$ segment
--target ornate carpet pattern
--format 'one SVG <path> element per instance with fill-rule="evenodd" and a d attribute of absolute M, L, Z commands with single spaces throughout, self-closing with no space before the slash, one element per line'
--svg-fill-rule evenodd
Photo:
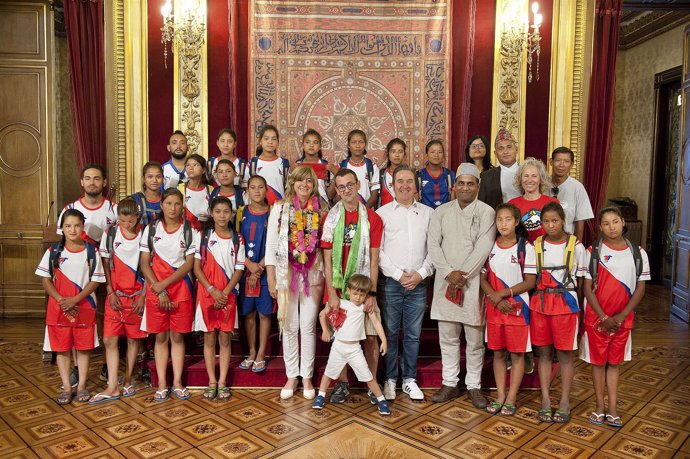
<path fill-rule="evenodd" d="M 329 161 L 339 161 L 345 157 L 347 132 L 357 128 L 367 132 L 369 156 L 381 165 L 387 141 L 398 136 L 408 142 L 409 160 L 413 167 L 423 166 L 424 145 L 432 138 L 447 141 L 447 121 L 450 110 L 449 16 L 450 2 L 437 0 L 372 2 L 361 0 L 326 2 L 313 0 L 285 5 L 279 1 L 251 1 L 250 18 L 249 83 L 250 125 L 256 133 L 266 122 L 276 125 L 281 133 L 280 151 L 292 161 L 300 155 L 302 133 L 311 126 L 323 134 L 323 153 Z M 251 150 L 256 149 L 254 137 Z"/>

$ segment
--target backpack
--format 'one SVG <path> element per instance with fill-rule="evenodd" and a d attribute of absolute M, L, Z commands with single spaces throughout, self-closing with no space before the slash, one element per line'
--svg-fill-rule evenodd
<path fill-rule="evenodd" d="M 241 158 L 237 157 L 239 170 L 235 171 L 239 180 L 240 185 L 243 183 L 246 170 L 246 161 Z M 220 159 L 220 157 L 213 157 L 208 160 L 209 165 L 207 174 L 207 178 L 210 183 L 216 183 L 212 172 L 215 165 Z"/>
<path fill-rule="evenodd" d="M 143 192 L 136 192 L 130 196 L 135 200 L 139 211 L 140 216 L 139 221 L 142 226 L 146 226 L 150 223 L 148 215 L 149 212 L 154 213 L 154 218 L 150 221 L 154 221 L 158 220 L 159 215 L 161 211 L 160 209 L 149 209 L 147 205 L 147 201 Z"/>
<path fill-rule="evenodd" d="M 184 218 L 182 224 L 183 225 L 184 241 L 187 250 L 192 244 L 193 240 L 193 233 L 191 223 Z M 147 241 L 149 250 L 152 256 L 154 252 L 154 238 L 156 231 L 157 222 L 153 222 L 148 225 L 149 232 Z"/>
<path fill-rule="evenodd" d="M 564 254 L 563 265 L 551 267 L 544 267 L 544 236 L 539 236 L 535 242 L 535 251 L 537 270 L 536 286 L 538 286 L 541 280 L 543 270 L 549 270 L 550 271 L 563 269 L 564 271 L 562 282 L 563 287 L 557 288 L 536 289 L 539 293 L 541 301 L 542 311 L 544 307 L 544 294 L 549 293 L 565 295 L 569 291 L 576 291 L 574 278 L 573 280 L 571 272 L 574 263 L 575 253 L 575 246 L 578 238 L 571 234 L 567 234 L 566 247 Z"/>
<path fill-rule="evenodd" d="M 60 256 L 64 248 L 64 242 L 62 241 L 51 244 L 49 255 L 49 271 L 51 278 L 54 278 L 55 272 L 59 267 Z M 93 275 L 97 265 L 96 254 L 97 250 L 94 245 L 86 241 L 85 243 L 89 268 L 89 280 Z"/>
<path fill-rule="evenodd" d="M 591 255 L 588 270 L 592 279 L 592 291 L 596 290 L 597 284 L 599 263 L 602 243 L 603 243 L 602 239 L 598 239 L 591 245 Z M 642 272 L 643 267 L 642 258 L 639 246 L 630 242 L 628 239 L 625 239 L 629 249 L 631 250 L 633 256 L 636 272 L 636 278 L 639 278 Z"/>
<path fill-rule="evenodd" d="M 451 177 L 451 172 L 449 168 L 443 167 L 442 172 L 447 184 L 449 196 L 451 195 L 453 185 Z M 416 174 L 417 178 L 417 190 L 419 194 L 420 200 L 421 202 L 422 195 L 423 173 L 424 169 L 419 169 Z"/>
<path fill-rule="evenodd" d="M 114 239 L 115 239 L 118 226 L 119 225 L 115 224 L 107 228 L 106 239 L 106 249 L 109 255 L 109 269 L 112 271 L 114 268 Z"/>
<path fill-rule="evenodd" d="M 372 160 L 366 157 L 364 157 L 367 172 L 367 176 L 369 183 L 369 187 L 371 187 L 372 180 L 374 173 L 374 166 Z M 347 168 L 347 167 L 349 163 L 349 158 L 346 158 L 339 163 L 339 167 L 342 169 L 343 168 Z"/>
<path fill-rule="evenodd" d="M 522 275 L 524 280 L 524 270 L 526 254 L 526 247 L 527 239 L 523 237 L 519 237 L 517 243 L 517 248 L 518 262 L 520 266 Z"/>
<path fill-rule="evenodd" d="M 203 230 L 201 235 L 200 242 L 200 248 L 199 248 L 201 259 L 202 267 L 205 262 L 208 249 L 208 242 L 211 234 L 214 230 L 214 228 L 209 226 Z M 233 245 L 235 250 L 236 255 L 239 245 L 239 236 L 237 232 L 233 230 L 231 226 L 229 226 L 232 236 Z"/>
<path fill-rule="evenodd" d="M 186 198 L 187 183 L 186 182 L 182 182 L 178 184 L 177 189 L 182 193 L 183 197 L 183 202 Z M 207 184 L 206 187 L 207 195 L 209 202 L 210 202 L 213 191 L 214 190 L 212 186 Z"/>
<path fill-rule="evenodd" d="M 280 157 L 282 165 L 283 177 L 283 188 L 285 189 L 287 184 L 288 172 L 289 172 L 290 164 L 288 158 Z M 251 158 L 249 165 L 249 171 L 250 177 L 256 175 L 258 166 L 259 157 L 255 156 Z"/>
<path fill-rule="evenodd" d="M 234 195 L 235 205 L 237 209 L 238 209 L 244 205 L 243 196 L 243 191 L 241 187 L 237 185 L 234 185 Z M 209 202 L 220 195 L 220 186 L 215 188 L 214 188 L 209 197 Z"/>

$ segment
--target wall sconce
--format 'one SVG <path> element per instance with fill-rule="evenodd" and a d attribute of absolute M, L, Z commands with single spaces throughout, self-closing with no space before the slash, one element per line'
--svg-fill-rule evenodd
<path fill-rule="evenodd" d="M 503 30 L 501 38 L 501 48 L 505 54 L 521 61 L 523 51 L 527 51 L 528 77 L 528 82 L 532 82 L 532 64 L 533 60 L 532 55 L 536 53 L 536 79 L 539 80 L 539 69 L 540 47 L 541 36 L 539 31 L 543 18 L 539 12 L 539 6 L 537 2 L 532 3 L 531 9 L 533 16 L 533 21 L 531 25 L 529 22 L 528 14 L 520 15 L 517 1 L 513 1 L 506 9 L 503 19 Z"/>
<path fill-rule="evenodd" d="M 205 21 L 206 13 L 205 2 L 198 6 L 196 0 L 184 0 L 182 10 L 177 21 L 174 14 L 171 0 L 167 0 L 167 2 L 161 9 L 161 13 L 163 17 L 163 27 L 161 28 L 162 36 L 161 41 L 164 45 L 164 52 L 165 66 L 167 69 L 167 44 L 172 42 L 172 48 L 173 52 L 181 52 L 188 60 L 199 55 L 201 49 L 205 42 Z"/>

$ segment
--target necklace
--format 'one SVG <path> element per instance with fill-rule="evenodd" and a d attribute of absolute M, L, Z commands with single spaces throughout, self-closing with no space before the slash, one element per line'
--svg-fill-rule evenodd
<path fill-rule="evenodd" d="M 289 240 L 289 255 L 288 260 L 294 274 L 291 288 L 294 293 L 297 289 L 298 279 L 302 278 L 305 291 L 306 294 L 308 290 L 308 274 L 316 258 L 317 250 L 316 250 L 319 239 L 319 198 L 315 196 L 307 201 L 305 208 L 301 207 L 299 200 L 295 195 L 293 202 L 292 210 L 290 214 Z"/>

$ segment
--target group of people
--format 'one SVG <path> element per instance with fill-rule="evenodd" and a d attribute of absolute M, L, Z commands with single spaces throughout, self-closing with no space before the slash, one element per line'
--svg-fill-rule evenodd
<path fill-rule="evenodd" d="M 172 159 L 163 165 L 151 161 L 143 167 L 143 190 L 115 204 L 102 196 L 108 178 L 101 165 L 88 164 L 81 173 L 82 198 L 65 207 L 58 221 L 62 240 L 47 250 L 37 270 L 48 294 L 45 349 L 55 351 L 64 390 L 56 399 L 61 405 L 72 402 L 71 384 L 76 383 L 76 401 L 97 404 L 135 394 L 132 375 L 142 339 L 155 334 L 154 352 L 158 382 L 154 400 L 191 397 L 181 380 L 185 353 L 184 335 L 193 331 L 204 332 L 204 354 L 209 380 L 202 397 L 229 399 L 230 340 L 242 317 L 249 350 L 238 369 L 260 373 L 266 369 L 266 349 L 273 313 L 278 315 L 287 381 L 279 396 L 285 400 L 295 395 L 301 379 L 303 396 L 317 409 L 325 408 L 327 388 L 335 381 L 330 403 L 343 403 L 349 395 L 347 365 L 368 388 L 368 396 L 381 415 L 388 415 L 398 386 L 414 401 L 426 397 L 417 384 L 417 361 L 422 323 L 432 281 L 431 318 L 437 321 L 444 382 L 431 398 L 442 403 L 460 395 L 461 333 L 465 333 L 467 395 L 476 408 L 507 416 L 515 415 L 518 390 L 535 345 L 543 400 L 539 421 L 563 423 L 570 419 L 569 395 L 574 371 L 574 350 L 592 366 L 597 405 L 588 420 L 596 424 L 623 425 L 616 408 L 618 365 L 630 358 L 633 311 L 643 296 L 650 269 L 645 251 L 623 238 L 625 223 L 618 208 L 604 208 L 597 216 L 602 237 L 586 250 L 582 243 L 585 221 L 594 217 L 584 186 L 568 175 L 575 156 L 567 147 L 556 148 L 551 155 L 552 176 L 542 162 L 531 157 L 517 163 L 517 142 L 507 130 L 501 128 L 493 146 L 499 166 L 491 167 L 489 142 L 484 136 L 471 137 L 456 173 L 445 167 L 444 143 L 434 139 L 426 145 L 426 166 L 417 172 L 407 164 L 406 142 L 397 138 L 387 143 L 385 164 L 380 169 L 366 154 L 367 134 L 355 129 L 347 137 L 347 157 L 336 166 L 322 158 L 320 134 L 311 128 L 303 134 L 302 156 L 293 164 L 278 155 L 279 131 L 268 124 L 259 131 L 257 153 L 248 162 L 235 155 L 236 133 L 226 128 L 217 137 L 219 155 L 207 161 L 199 155 L 188 155 L 186 138 L 180 130 L 172 134 L 167 147 Z M 90 353 L 101 336 L 106 348 L 108 388 L 92 397 L 85 387 Z M 491 402 L 480 392 L 485 342 L 491 351 L 498 395 Z M 317 390 L 313 382 L 318 320 L 323 342 L 332 342 L 328 363 Z M 557 410 L 552 410 L 549 391 L 553 348 L 560 364 L 563 390 Z M 118 337 L 127 336 L 127 357 L 121 392 L 118 385 Z M 97 328 L 96 288 L 107 284 L 102 329 Z M 77 381 L 70 381 L 72 350 L 76 350 Z M 383 357 L 383 385 L 376 380 L 379 357 Z M 166 379 L 168 359 L 172 359 L 172 386 Z M 216 345 L 219 349 L 219 374 L 216 368 Z M 608 391 L 608 409 L 604 405 L 605 387 Z"/>

